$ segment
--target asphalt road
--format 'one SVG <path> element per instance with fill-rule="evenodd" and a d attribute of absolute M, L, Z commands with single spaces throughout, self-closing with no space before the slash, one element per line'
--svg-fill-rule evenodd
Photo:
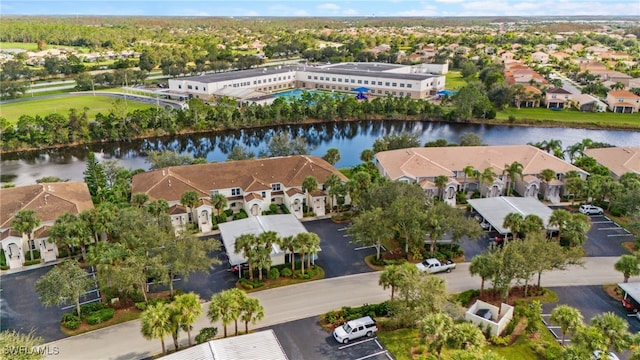
<path fill-rule="evenodd" d="M 378 284 L 378 272 L 367 273 L 333 278 L 252 293 L 251 296 L 259 299 L 265 310 L 265 318 L 250 328 L 265 327 L 320 315 L 325 312 L 345 306 L 357 306 L 384 301 L 390 297 L 390 290 L 383 290 Z M 116 359 L 120 360 L 145 358 L 160 352 L 160 344 L 159 340 L 149 341 L 145 340 L 140 333 L 140 321 L 131 321 L 122 324 L 49 343 L 51 347 L 56 346 L 60 351 L 60 356 L 66 360 L 103 359 Z M 603 258 L 586 258 L 584 267 L 574 267 L 567 271 L 556 271 L 543 274 L 542 285 L 546 287 L 559 287 L 589 285 L 598 285 L 622 281 L 622 275 L 613 269 L 613 265 L 617 260 L 617 256 Z M 479 289 L 480 279 L 469 275 L 468 267 L 470 263 L 461 263 L 453 273 L 438 274 L 446 280 L 448 291 L 454 293 L 469 289 Z M 203 327 L 212 326 L 206 317 L 201 317 L 194 325 L 193 335 Z M 181 342 L 186 343 L 186 335 L 181 333 Z M 221 324 L 214 324 L 218 329 L 222 329 Z M 204 313 L 206 313 L 209 305 L 205 304 Z"/>

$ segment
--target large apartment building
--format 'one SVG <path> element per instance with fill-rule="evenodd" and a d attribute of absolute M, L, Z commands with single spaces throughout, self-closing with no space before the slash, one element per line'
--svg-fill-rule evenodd
<path fill-rule="evenodd" d="M 378 63 L 340 63 L 336 64 L 284 66 L 269 68 L 262 68 L 179 78 L 169 80 L 169 89 L 172 94 L 188 98 L 196 97 L 208 102 L 218 97 L 227 96 L 244 101 L 268 103 L 276 98 L 271 94 L 294 88 L 350 93 L 359 87 L 364 96 L 398 96 L 422 99 L 430 97 L 445 88 L 445 76 L 425 73 L 424 68 L 405 65 Z"/>

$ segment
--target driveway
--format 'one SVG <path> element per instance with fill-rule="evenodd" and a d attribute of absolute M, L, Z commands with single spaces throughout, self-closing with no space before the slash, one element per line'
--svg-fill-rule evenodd
<path fill-rule="evenodd" d="M 592 224 L 590 229 L 587 234 L 587 240 L 584 245 L 587 256 L 619 256 L 630 253 L 621 246 L 623 242 L 635 241 L 633 236 L 605 215 L 594 215 L 589 217 Z"/>
<path fill-rule="evenodd" d="M 38 279 L 49 271 L 52 267 L 49 266 L 11 274 L 2 275 L 0 282 L 1 289 L 0 296 L 0 330 L 12 329 L 27 333 L 34 329 L 37 335 L 43 337 L 46 342 L 62 339 L 67 336 L 60 329 L 60 320 L 62 316 L 66 312 L 57 306 L 51 307 L 44 307 L 41 303 L 35 290 L 35 283 Z"/>

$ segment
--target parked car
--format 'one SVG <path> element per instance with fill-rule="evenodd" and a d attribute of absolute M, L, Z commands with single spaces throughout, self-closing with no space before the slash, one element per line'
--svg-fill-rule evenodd
<path fill-rule="evenodd" d="M 584 205 L 581 205 L 578 211 L 581 213 L 588 215 L 598 215 L 603 214 L 603 209 L 599 207 L 592 205 L 586 204 L 582 204 Z"/>
<path fill-rule="evenodd" d="M 333 337 L 340 343 L 346 344 L 350 341 L 365 336 L 370 337 L 374 335 L 378 330 L 376 323 L 370 316 L 364 317 L 349 321 L 338 327 L 333 332 Z"/>
<path fill-rule="evenodd" d="M 242 263 L 244 264 L 231 266 L 226 270 L 234 273 L 238 273 L 241 269 L 242 271 L 246 270 L 249 270 L 249 265 L 246 263 Z"/>
<path fill-rule="evenodd" d="M 438 260 L 434 258 L 430 258 L 423 261 L 423 262 L 416 264 L 419 271 L 424 272 L 432 273 L 447 272 L 451 272 L 451 270 L 455 269 L 456 265 L 452 260 L 448 260 L 444 263 L 442 263 Z"/>

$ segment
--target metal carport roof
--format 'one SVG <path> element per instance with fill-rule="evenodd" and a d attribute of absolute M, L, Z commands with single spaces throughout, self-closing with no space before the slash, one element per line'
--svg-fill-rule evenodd
<path fill-rule="evenodd" d="M 244 234 L 253 234 L 258 235 L 267 231 L 275 231 L 279 237 L 295 236 L 300 233 L 308 232 L 299 220 L 293 214 L 278 214 L 280 215 L 257 216 L 218 224 L 221 235 L 229 260 L 231 266 L 237 265 L 247 262 L 243 254 L 234 252 L 236 238 Z M 282 250 L 277 244 L 273 244 L 272 255 L 282 253 Z"/>
<path fill-rule="evenodd" d="M 493 198 L 470 199 L 468 202 L 472 208 L 484 218 L 495 230 L 504 235 L 510 232 L 508 229 L 503 227 L 504 218 L 510 213 L 519 213 L 524 217 L 531 214 L 536 215 L 541 218 L 547 229 L 552 230 L 557 228 L 548 227 L 549 219 L 553 210 L 534 198 L 528 197 L 491 197 Z"/>

